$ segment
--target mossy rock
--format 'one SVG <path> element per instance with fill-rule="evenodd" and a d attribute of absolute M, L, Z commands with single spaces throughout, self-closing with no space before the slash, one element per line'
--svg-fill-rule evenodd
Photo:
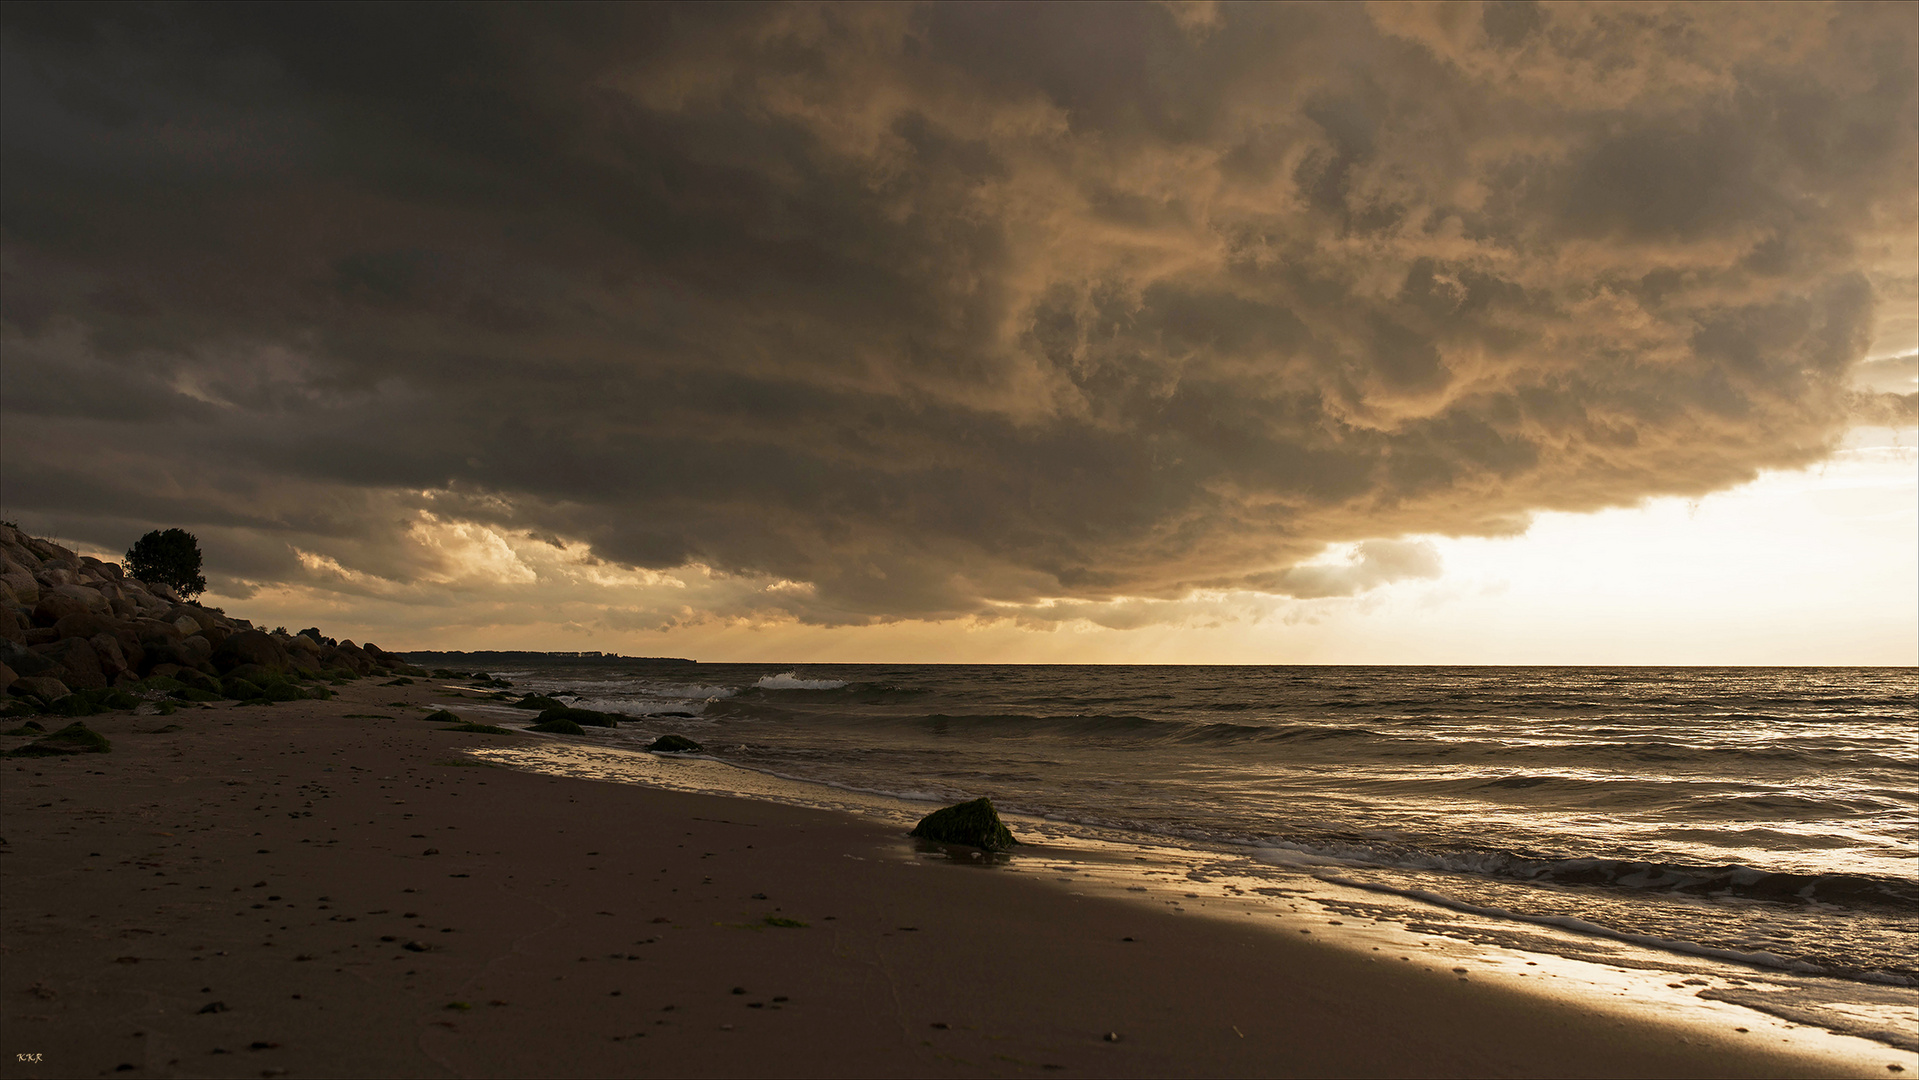
<path fill-rule="evenodd" d="M 136 709 L 141 702 L 132 695 L 122 690 L 113 690 L 107 694 L 104 703 L 109 707 L 116 710 L 129 710 Z"/>
<path fill-rule="evenodd" d="M 25 724 L 7 731 L 3 734 L 10 736 L 32 736 L 44 734 L 45 727 L 36 721 L 30 721 Z"/>
<path fill-rule="evenodd" d="M 303 700 L 307 698 L 307 693 L 299 687 L 287 682 L 273 682 L 262 688 L 264 697 L 269 701 L 280 702 Z"/>
<path fill-rule="evenodd" d="M 330 700 L 336 695 L 324 685 L 315 685 L 304 688 L 304 693 L 309 698 L 317 700 Z"/>
<path fill-rule="evenodd" d="M 532 694 L 530 694 L 516 702 L 511 703 L 514 707 L 533 710 L 543 710 L 551 708 L 564 708 L 565 704 L 553 698 Z"/>
<path fill-rule="evenodd" d="M 431 677 L 439 679 L 456 679 L 465 677 L 462 673 L 456 672 L 449 669 L 437 668 L 432 670 Z"/>
<path fill-rule="evenodd" d="M 924 817 L 912 831 L 911 836 L 943 843 L 959 844 L 991 850 L 1001 850 L 1015 846 L 1019 843 L 1004 825 L 990 799 L 982 798 L 944 808 Z"/>
<path fill-rule="evenodd" d="M 217 694 L 221 691 L 221 681 L 202 672 L 190 669 L 183 669 L 174 677 L 189 688 Z"/>
<path fill-rule="evenodd" d="M 470 722 L 456 723 L 441 730 L 446 730 L 476 733 L 505 735 L 516 734 L 511 730 L 491 725 Z"/>
<path fill-rule="evenodd" d="M 138 683 L 141 688 L 165 693 L 169 693 L 188 688 L 187 684 L 179 680 L 164 676 L 151 676 Z"/>
<path fill-rule="evenodd" d="M 251 700 L 264 696 L 264 692 L 261 687 L 245 679 L 231 677 L 223 681 L 222 688 L 225 697 L 232 700 L 244 701 Z"/>
<path fill-rule="evenodd" d="M 680 753 L 693 753 L 704 752 L 704 747 L 695 741 L 676 734 L 669 734 L 658 738 L 646 748 L 651 752 Z"/>
<path fill-rule="evenodd" d="M 29 698 L 15 698 L 6 702 L 4 707 L 0 707 L 0 718 L 16 718 L 32 716 L 40 714 L 42 710 L 38 704 Z"/>
<path fill-rule="evenodd" d="M 389 687 L 394 686 L 405 686 L 414 684 L 414 680 L 406 677 L 400 677 L 378 685 Z"/>
<path fill-rule="evenodd" d="M 223 700 L 222 695 L 191 687 L 186 687 L 172 692 L 171 696 L 180 700 L 196 702 L 207 702 Z"/>
<path fill-rule="evenodd" d="M 425 716 L 424 719 L 431 722 L 458 723 L 464 722 L 462 717 L 448 710 L 442 709 Z"/>
<path fill-rule="evenodd" d="M 80 753 L 105 753 L 111 750 L 110 742 L 102 735 L 88 728 L 81 722 L 77 721 L 33 743 L 10 752 L 8 756 L 27 757 L 66 755 Z"/>
<path fill-rule="evenodd" d="M 530 726 L 527 730 L 546 733 L 552 733 L 574 735 L 584 735 L 584 729 L 578 724 L 571 720 L 561 718 L 541 722 Z"/>
<path fill-rule="evenodd" d="M 564 719 L 583 726 L 615 727 L 619 718 L 617 715 L 597 711 L 557 705 L 542 711 L 539 718 L 542 723 L 558 719 Z"/>
<path fill-rule="evenodd" d="M 45 711 L 49 714 L 70 717 L 84 717 L 109 711 L 104 705 L 88 694 L 77 692 L 68 695 L 50 704 Z"/>

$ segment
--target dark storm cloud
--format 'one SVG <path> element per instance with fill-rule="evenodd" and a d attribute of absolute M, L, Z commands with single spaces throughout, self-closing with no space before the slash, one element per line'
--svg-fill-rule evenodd
<path fill-rule="evenodd" d="M 712 569 L 777 586 L 735 606 L 828 622 L 978 614 L 1037 601 L 1182 596 L 1196 589 L 1338 595 L 1439 569 L 1409 534 L 1510 534 L 1540 510 L 1586 510 L 1723 487 L 1827 454 L 1850 419 L 1895 408 L 1849 384 L 1887 310 L 1912 296 L 1915 29 L 1900 6 L 1597 9 L 1514 5 L 1304 6 L 27 6 L 5 8 L 2 202 L 6 510 L 114 549 L 154 523 L 214 529 L 230 585 L 430 578 L 420 524 L 557 538 L 621 567 Z M 1300 565 L 1334 542 L 1368 541 L 1359 562 L 1336 571 Z"/>

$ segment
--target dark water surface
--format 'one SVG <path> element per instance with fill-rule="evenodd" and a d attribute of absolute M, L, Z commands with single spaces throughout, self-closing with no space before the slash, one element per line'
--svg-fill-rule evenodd
<path fill-rule="evenodd" d="M 586 705 L 643 717 L 606 737 L 634 746 L 671 731 L 702 741 L 715 759 L 780 776 L 927 804 L 989 795 L 1003 808 L 1100 838 L 1224 846 L 1266 864 L 1515 920 L 1614 935 L 1667 950 L 1885 986 L 1919 986 L 1919 735 L 1914 725 L 1919 676 L 1913 669 L 1005 666 L 704 664 L 663 669 L 547 668 L 506 673 L 521 689 L 574 690 Z"/>

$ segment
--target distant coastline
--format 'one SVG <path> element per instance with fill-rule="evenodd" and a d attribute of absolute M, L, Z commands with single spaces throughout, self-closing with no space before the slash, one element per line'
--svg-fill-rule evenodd
<path fill-rule="evenodd" d="M 619 654 L 588 651 L 483 650 L 477 651 L 440 650 L 395 650 L 394 655 L 406 657 L 415 664 L 496 666 L 505 664 L 532 663 L 556 660 L 579 664 L 637 665 L 660 666 L 692 665 L 698 662 L 687 658 L 623 656 Z"/>

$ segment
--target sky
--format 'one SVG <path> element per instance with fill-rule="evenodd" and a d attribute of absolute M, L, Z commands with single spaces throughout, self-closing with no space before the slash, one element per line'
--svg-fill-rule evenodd
<path fill-rule="evenodd" d="M 3 5 L 0 29 L 0 517 L 104 558 L 156 527 L 198 535 L 213 603 L 245 618 L 404 648 L 587 649 L 714 660 L 923 662 L 1897 664 L 1919 663 L 1919 19 L 1906 4 L 1546 4 L 1453 4 Z"/>

